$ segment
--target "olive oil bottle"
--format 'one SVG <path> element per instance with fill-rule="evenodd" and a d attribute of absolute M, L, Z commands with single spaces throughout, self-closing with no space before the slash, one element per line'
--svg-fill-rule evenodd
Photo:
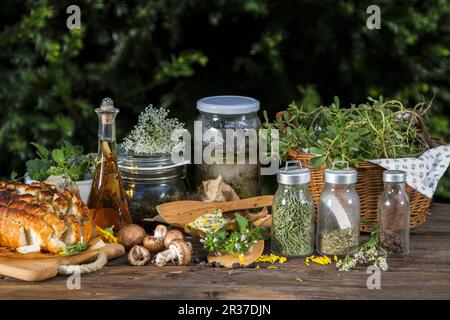
<path fill-rule="evenodd" d="M 98 139 L 99 143 L 97 160 L 93 183 L 87 204 L 94 218 L 97 225 L 102 228 L 114 226 L 114 230 L 119 230 L 123 226 L 132 222 L 119 171 L 117 159 L 115 124 L 115 118 L 120 110 L 114 107 L 112 99 L 106 97 L 102 102 L 100 108 L 94 109 L 99 117 L 99 124 Z"/>

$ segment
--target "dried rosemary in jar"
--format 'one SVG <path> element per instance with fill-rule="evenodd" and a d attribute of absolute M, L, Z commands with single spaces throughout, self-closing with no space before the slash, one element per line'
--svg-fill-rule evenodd
<path fill-rule="evenodd" d="M 290 257 L 303 256 L 309 255 L 313 253 L 314 237 L 313 217 L 314 207 L 313 200 L 308 187 L 310 179 L 310 174 L 309 170 L 292 166 L 288 164 L 299 161 L 288 161 L 285 168 L 279 170 L 278 177 L 279 187 L 274 197 L 273 210 L 272 237 L 272 251 L 276 254 Z"/>

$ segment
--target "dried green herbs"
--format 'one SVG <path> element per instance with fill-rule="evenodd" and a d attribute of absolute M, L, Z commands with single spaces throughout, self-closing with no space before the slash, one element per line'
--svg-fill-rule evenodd
<path fill-rule="evenodd" d="M 320 237 L 319 242 L 319 250 L 322 254 L 335 255 L 342 255 L 346 254 L 358 246 L 358 237 L 359 231 L 357 227 L 353 227 L 340 230 L 339 229 L 328 232 L 323 232 Z"/>
<path fill-rule="evenodd" d="M 339 260 L 336 264 L 336 268 L 340 271 L 349 271 L 351 270 L 360 264 L 371 264 L 379 268 L 384 271 L 388 270 L 387 257 L 387 251 L 383 249 L 380 245 L 380 231 L 376 230 L 371 233 L 368 240 L 355 250 L 351 253 L 347 255 L 344 259 Z"/>
<path fill-rule="evenodd" d="M 272 235 L 272 251 L 283 256 L 303 256 L 311 254 L 313 250 L 313 204 L 312 199 L 308 198 L 305 192 L 305 187 L 293 185 L 289 185 L 280 188 L 284 188 L 275 194 L 275 200 L 273 216 Z"/>

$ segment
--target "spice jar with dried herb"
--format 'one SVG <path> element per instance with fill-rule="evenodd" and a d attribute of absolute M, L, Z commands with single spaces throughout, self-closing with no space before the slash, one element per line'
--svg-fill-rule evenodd
<path fill-rule="evenodd" d="M 357 180 L 357 171 L 348 167 L 348 162 L 344 161 L 335 161 L 332 169 L 326 169 L 324 175 L 325 187 L 320 197 L 318 209 L 317 234 L 317 249 L 320 254 L 325 255 L 336 255 L 341 256 L 349 253 L 358 247 L 359 243 L 360 202 L 359 197 L 355 189 L 355 185 Z M 346 169 L 335 169 L 334 164 L 342 163 L 346 164 Z"/>
<path fill-rule="evenodd" d="M 405 255 L 409 253 L 409 244 L 410 204 L 405 188 L 406 172 L 398 170 L 388 170 L 383 173 L 384 189 L 379 201 L 378 212 L 378 219 L 380 231 L 380 238 L 381 244 L 389 253 L 401 255 Z"/>
<path fill-rule="evenodd" d="M 309 170 L 301 167 L 300 161 L 287 161 L 285 168 L 279 170 L 277 177 L 279 186 L 274 196 L 273 209 L 272 238 L 271 236 L 272 252 L 278 255 L 293 257 L 307 256 L 313 253 L 314 249 L 314 223 L 313 219 L 314 207 L 313 199 L 309 189 L 309 184 L 311 177 Z M 300 166 L 291 166 L 289 165 L 297 162 Z"/>

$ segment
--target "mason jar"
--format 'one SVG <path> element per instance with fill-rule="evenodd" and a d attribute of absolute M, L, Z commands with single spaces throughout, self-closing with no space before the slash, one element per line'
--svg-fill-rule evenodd
<path fill-rule="evenodd" d="M 357 180 L 357 171 L 348 167 L 348 162 L 343 162 L 347 165 L 347 169 L 330 169 L 326 169 L 324 173 L 324 180 L 325 184 L 323 192 L 321 194 L 318 206 L 317 235 L 317 251 L 323 255 L 332 255 L 343 256 L 348 254 L 359 246 L 360 203 L 359 197 L 355 189 L 355 185 Z M 335 161 L 336 164 L 342 161 Z"/>
<path fill-rule="evenodd" d="M 380 231 L 380 236 L 381 244 L 389 253 L 399 255 L 405 255 L 409 253 L 410 216 L 410 204 L 408 196 L 405 189 L 406 172 L 398 170 L 387 170 L 383 172 L 384 190 L 380 198 L 378 208 L 378 220 Z"/>
<path fill-rule="evenodd" d="M 213 96 L 197 100 L 198 117 L 195 126 L 201 125 L 202 137 L 196 136 L 196 145 L 202 146 L 202 157 L 200 165 L 196 159 L 196 185 L 199 186 L 203 181 L 214 179 L 221 175 L 224 181 L 232 187 L 241 198 L 245 198 L 260 195 L 261 190 L 260 169 L 257 144 L 258 138 L 258 132 L 261 127 L 261 122 L 257 114 L 260 107 L 259 101 L 253 98 L 241 96 Z M 210 159 L 205 159 L 205 153 L 212 156 Z"/>
<path fill-rule="evenodd" d="M 118 163 L 123 182 L 123 187 L 125 191 L 133 222 L 134 223 L 142 226 L 148 230 L 150 230 L 153 224 L 143 219 L 153 218 L 157 215 L 156 206 L 165 202 L 181 200 L 185 199 L 188 189 L 186 177 L 186 162 L 173 163 L 170 157 L 165 155 L 150 157 L 146 156 L 125 154 L 119 152 L 118 159 Z"/>
<path fill-rule="evenodd" d="M 280 169 L 278 173 L 277 178 L 279 185 L 274 197 L 272 215 L 271 250 L 276 255 L 291 257 L 302 257 L 311 255 L 314 250 L 314 204 L 312 196 L 309 190 L 309 185 L 311 178 L 310 170 L 302 167 L 300 161 L 287 161 L 285 168 Z M 294 163 L 298 166 L 288 166 Z"/>

